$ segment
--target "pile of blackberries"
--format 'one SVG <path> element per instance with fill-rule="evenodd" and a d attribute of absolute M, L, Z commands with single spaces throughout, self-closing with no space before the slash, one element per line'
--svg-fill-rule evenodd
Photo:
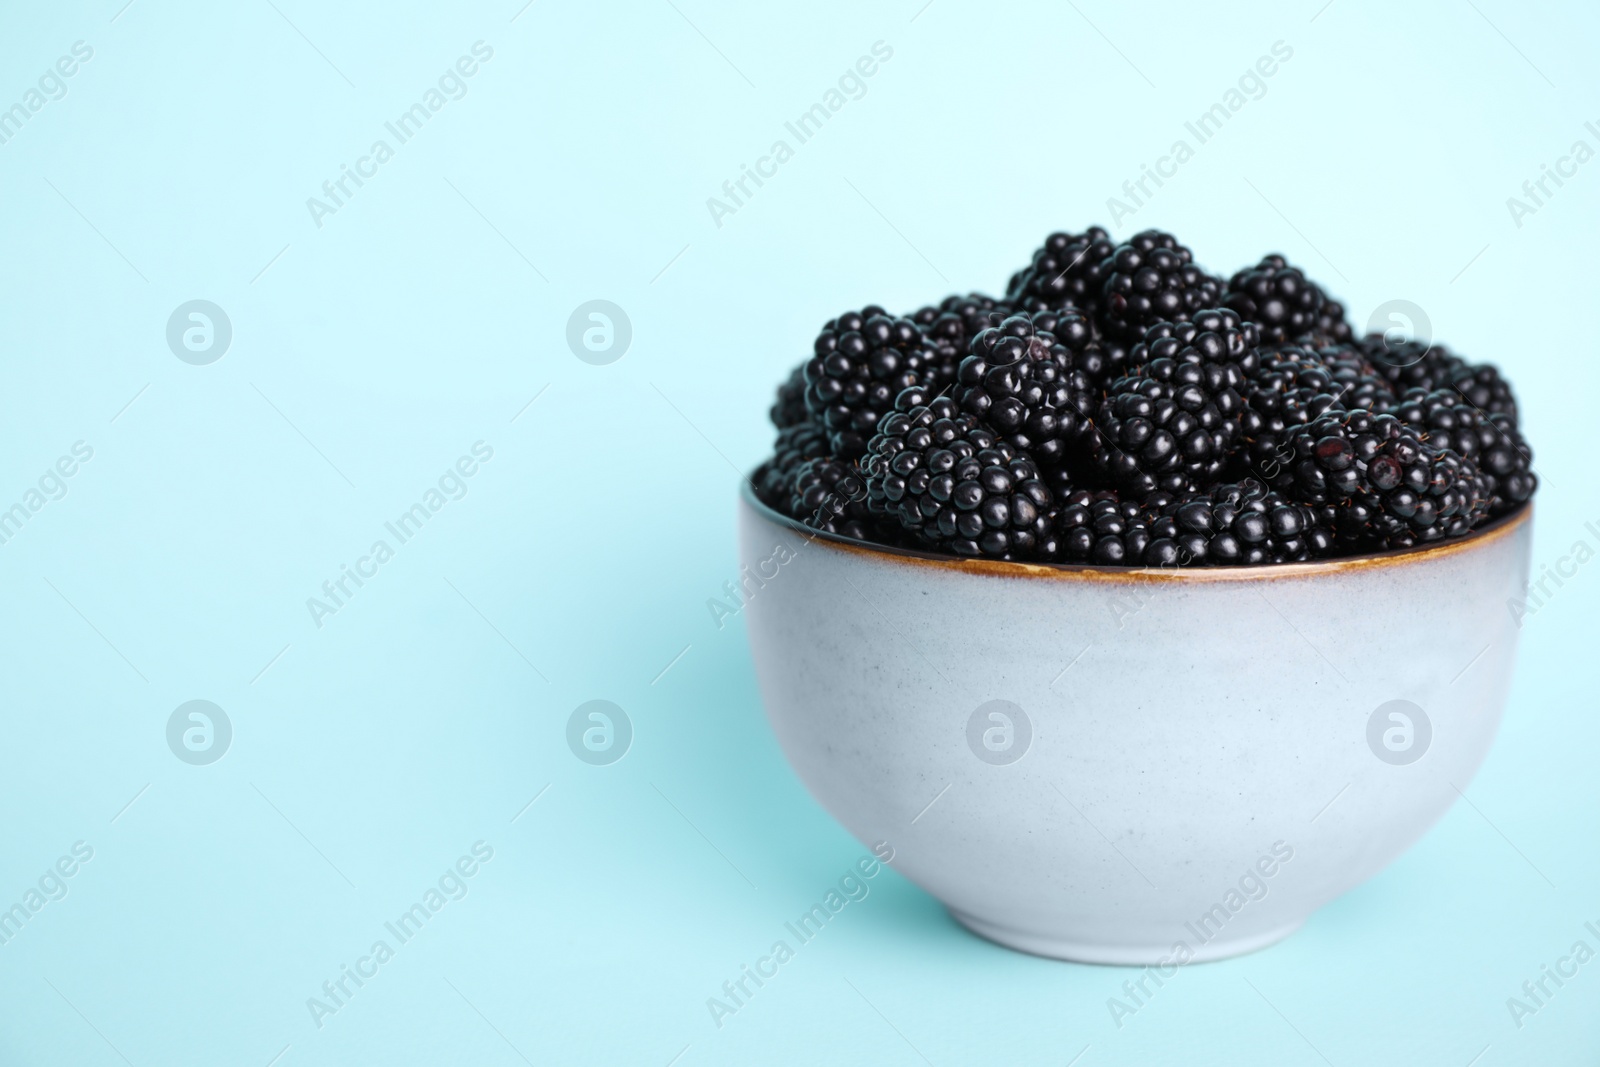
<path fill-rule="evenodd" d="M 1151 229 L 1118 245 L 1099 227 L 1080 234 L 1054 233 L 1011 280 L 1004 298 L 956 295 L 902 317 L 872 305 L 829 319 L 814 341 L 813 353 L 780 387 L 771 414 L 779 430 L 775 453 L 752 479 L 761 501 L 808 526 L 868 542 L 997 559 L 1152 567 L 1290 562 L 1414 546 L 1460 535 L 1524 504 L 1538 486 L 1509 385 L 1493 365 L 1469 363 L 1440 346 L 1353 334 L 1342 305 L 1278 254 L 1225 279 L 1207 274 L 1174 236 Z"/>

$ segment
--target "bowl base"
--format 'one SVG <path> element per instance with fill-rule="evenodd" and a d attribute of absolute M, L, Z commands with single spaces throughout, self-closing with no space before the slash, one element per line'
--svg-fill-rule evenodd
<path fill-rule="evenodd" d="M 1174 944 L 1170 941 L 1158 944 L 1087 942 L 1000 926 L 947 907 L 952 917 L 965 928 L 983 938 L 1007 948 L 1046 958 L 1092 964 L 1128 966 L 1151 966 L 1172 963 Z M 1247 954 L 1277 943 L 1301 928 L 1304 919 L 1287 925 L 1241 937 L 1217 937 L 1197 948 L 1192 948 L 1189 962 L 1209 962 Z"/>

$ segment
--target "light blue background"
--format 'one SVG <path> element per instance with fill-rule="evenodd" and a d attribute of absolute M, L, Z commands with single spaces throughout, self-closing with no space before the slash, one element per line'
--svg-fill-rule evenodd
<path fill-rule="evenodd" d="M 737 5 L 707 1 L 350 4 L 109 2 L 11 7 L 0 18 L 0 105 L 9 105 L 79 39 L 95 55 L 0 153 L 1 507 L 82 439 L 95 455 L 0 552 L 5 619 L 0 901 L 9 905 L 79 839 L 95 856 L 0 953 L 0 1064 L 745 1063 L 1591 1064 L 1600 1045 L 1600 963 L 1592 963 L 1519 1031 L 1504 1003 L 1597 920 L 1595 567 L 1526 620 L 1519 673 L 1499 743 L 1467 796 L 1415 850 L 1271 951 L 1186 970 L 1119 1031 L 1106 1009 L 1127 973 L 1026 958 L 965 935 L 923 892 L 889 872 L 719 1031 L 704 1004 L 864 852 L 803 792 L 762 717 L 741 622 L 716 630 L 705 604 L 732 577 L 735 474 L 763 457 L 770 392 L 827 316 L 871 300 L 905 311 L 956 290 L 998 290 L 1049 230 L 1110 220 L 1106 202 L 1280 39 L 1294 58 L 1116 234 L 1170 226 L 1219 274 L 1280 248 L 1347 301 L 1358 321 L 1386 299 L 1414 300 L 1454 347 L 1503 364 L 1518 386 L 1541 475 L 1535 572 L 1600 523 L 1595 477 L 1594 255 L 1600 163 L 1591 163 L 1518 228 L 1505 202 L 1600 119 L 1592 7 L 1472 2 L 1119 6 L 968 3 Z M 321 1030 L 305 1003 L 480 838 L 495 858 Z M 319 630 L 304 603 L 480 439 L 495 458 Z M 494 58 L 320 230 L 305 204 L 480 39 Z M 704 204 L 881 39 L 894 58 L 736 214 L 715 225 Z M 595 768 L 575 760 L 562 735 L 572 708 L 597 697 L 625 707 L 637 734 L 622 762 Z M 613 366 L 580 363 L 563 340 L 569 313 L 594 297 L 625 307 L 635 339 Z M 167 716 L 197 697 L 224 707 L 236 734 L 220 763 L 186 766 L 165 745 Z M 224 307 L 235 337 L 219 363 L 191 367 L 166 348 L 168 314 L 196 297 Z"/>

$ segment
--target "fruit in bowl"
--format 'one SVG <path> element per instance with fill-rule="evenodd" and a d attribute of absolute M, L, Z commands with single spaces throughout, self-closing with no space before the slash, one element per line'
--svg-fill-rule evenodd
<path fill-rule="evenodd" d="M 1511 389 L 1497 371 L 1426 344 L 1354 337 L 1341 306 L 1277 255 L 1224 280 L 1206 275 L 1173 237 L 1149 231 L 1119 245 L 1093 230 L 1050 237 L 1002 298 L 956 297 L 904 317 L 870 307 L 831 319 L 777 397 L 775 455 L 753 474 L 740 502 L 741 556 L 764 585 L 747 606 L 747 627 L 768 717 L 790 763 L 820 802 L 863 842 L 891 842 L 898 867 L 977 933 L 1017 949 L 1074 960 L 1167 966 L 1247 952 L 1289 934 L 1313 911 L 1390 863 L 1450 806 L 1489 750 L 1514 668 L 1517 624 L 1505 605 L 1526 585 L 1535 479 Z M 777 554 L 790 562 L 775 576 L 758 568 Z"/>

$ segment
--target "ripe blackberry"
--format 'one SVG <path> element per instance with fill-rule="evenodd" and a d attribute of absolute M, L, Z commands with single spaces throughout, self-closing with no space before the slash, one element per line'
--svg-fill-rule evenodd
<path fill-rule="evenodd" d="M 1177 497 L 1159 509 L 1149 525 L 1151 540 L 1146 549 L 1146 563 L 1151 566 L 1228 565 L 1251 565 L 1299 561 L 1329 552 L 1333 543 L 1331 532 L 1319 526 L 1312 508 L 1293 502 L 1252 478 Z"/>
<path fill-rule="evenodd" d="M 826 427 L 834 454 L 843 459 L 855 459 L 864 453 L 866 441 L 901 389 L 921 383 L 923 368 L 932 351 L 916 324 L 905 318 L 892 318 L 881 307 L 869 306 L 829 321 L 814 341 L 814 355 L 804 367 L 805 402 L 810 413 Z"/>
<path fill-rule="evenodd" d="M 790 498 L 789 514 L 809 527 L 863 540 L 873 540 L 875 525 L 867 507 L 865 485 L 855 464 L 828 457 L 804 461 L 797 470 Z"/>
<path fill-rule="evenodd" d="M 759 499 L 776 509 L 792 515 L 791 504 L 796 476 L 801 465 L 808 460 L 829 456 L 829 448 L 826 435 L 818 423 L 807 421 L 780 429 L 774 447 L 774 455 L 760 470 L 754 480 L 754 488 Z"/>
<path fill-rule="evenodd" d="M 1140 370 L 1113 383 L 1095 420 L 1103 440 L 1094 460 L 1100 477 L 1133 496 L 1144 496 L 1159 489 L 1171 491 L 1214 482 L 1241 436 L 1244 403 L 1238 390 L 1246 383 L 1238 364 L 1230 361 L 1205 362 L 1164 356 L 1150 360 Z"/>
<path fill-rule="evenodd" d="M 1397 396 L 1412 388 L 1432 390 L 1446 385 L 1457 370 L 1466 365 L 1443 346 L 1415 340 L 1392 341 L 1382 334 L 1368 334 L 1355 342 L 1356 347 L 1384 379 L 1388 381 Z"/>
<path fill-rule="evenodd" d="M 806 383 L 804 375 L 805 363 L 803 362 L 794 368 L 790 375 L 778 388 L 775 401 L 769 411 L 770 420 L 780 430 L 811 421 L 812 417 L 805 404 Z"/>
<path fill-rule="evenodd" d="M 1517 404 L 1511 388 L 1493 364 L 1465 364 L 1453 369 L 1450 376 L 1450 386 L 1473 406 L 1488 414 L 1508 415 L 1513 421 L 1517 418 Z"/>
<path fill-rule="evenodd" d="M 1092 227 L 1082 234 L 1052 233 L 1033 255 L 1030 266 L 1014 274 L 1007 287 L 1006 299 L 1016 310 L 1027 312 L 1075 307 L 1089 312 L 1100 305 L 1106 273 L 1106 262 L 1115 249 L 1115 243 L 1103 228 Z"/>
<path fill-rule="evenodd" d="M 936 393 L 955 385 L 955 376 L 979 332 L 1010 315 L 1010 307 L 983 293 L 969 293 L 964 296 L 946 296 L 938 305 L 916 310 L 908 317 L 921 329 L 931 349 L 922 378 Z"/>
<path fill-rule="evenodd" d="M 1487 413 L 1455 389 L 1443 388 L 1429 392 L 1419 389 L 1409 390 L 1393 408 L 1393 414 L 1421 433 L 1430 446 L 1448 449 L 1476 465 L 1489 479 L 1490 512 L 1499 514 L 1528 499 L 1538 484 L 1530 469 L 1532 457 L 1512 417 L 1503 413 Z"/>
<path fill-rule="evenodd" d="M 983 329 L 996 323 L 1010 313 L 1008 305 L 984 294 L 975 293 L 964 296 L 952 294 L 935 306 L 927 306 L 908 316 L 919 326 L 933 350 L 924 378 L 936 393 L 954 384 L 960 363 L 969 353 L 972 339 Z"/>
<path fill-rule="evenodd" d="M 1438 448 L 1449 448 L 1466 458 L 1476 458 L 1484 448 L 1491 447 L 1499 437 L 1498 431 L 1488 422 L 1488 416 L 1464 401 L 1460 394 L 1447 388 L 1430 391 L 1418 388 L 1407 391 L 1391 409 L 1392 413 L 1408 425 L 1421 432 L 1424 439 Z"/>
<path fill-rule="evenodd" d="M 1396 397 L 1394 390 L 1388 381 L 1359 349 L 1351 345 L 1339 343 L 1314 347 L 1315 357 L 1324 364 L 1333 380 L 1338 403 L 1345 408 L 1378 411 L 1386 410 L 1394 404 Z"/>
<path fill-rule="evenodd" d="M 1332 505 L 1336 538 L 1344 544 L 1357 549 L 1403 547 L 1466 531 L 1488 513 L 1490 486 L 1476 466 L 1449 449 L 1433 446 L 1395 415 L 1357 411 L 1349 412 L 1329 411 L 1293 436 L 1292 484 L 1289 495 L 1300 503 Z"/>
<path fill-rule="evenodd" d="M 1044 542 L 1050 551 L 1049 558 L 1066 562 L 1085 563 L 1107 566 L 1136 566 L 1143 562 L 1151 538 L 1149 528 L 1150 510 L 1135 502 L 1121 500 L 1116 492 L 1079 490 L 1065 497 L 1050 517 L 1050 533 Z"/>
<path fill-rule="evenodd" d="M 943 406 L 951 401 L 947 391 L 937 393 L 928 384 L 920 384 L 903 389 L 895 398 L 891 414 L 896 413 L 907 415 L 920 408 L 924 408 L 938 400 L 941 404 L 941 411 L 946 410 Z M 867 486 L 867 505 L 870 513 L 879 518 L 890 518 L 897 530 L 900 524 L 891 518 L 899 505 L 888 500 L 884 491 L 884 480 L 868 477 L 871 439 L 869 439 L 869 453 L 857 461 Z M 879 427 L 880 433 L 884 420 L 880 420 Z"/>
<path fill-rule="evenodd" d="M 1337 543 L 1346 551 L 1365 551 L 1411 547 L 1466 533 L 1489 513 L 1489 479 L 1470 463 L 1446 451 L 1425 459 L 1421 466 L 1426 475 L 1416 475 L 1417 466 L 1402 465 L 1407 480 L 1390 493 L 1360 493 L 1331 507 Z M 1408 483 L 1421 481 L 1426 476 L 1427 488 L 1417 490 Z"/>
<path fill-rule="evenodd" d="M 1118 247 L 1101 264 L 1100 271 L 1104 272 L 1102 318 L 1108 333 L 1136 339 L 1154 322 L 1185 320 L 1201 309 L 1219 307 L 1224 283 L 1194 266 L 1191 252 L 1168 233 L 1146 229 Z"/>
<path fill-rule="evenodd" d="M 1353 331 L 1346 317 L 1346 309 L 1342 303 L 1331 298 L 1325 300 L 1322 310 L 1318 314 L 1316 324 L 1306 339 L 1314 342 L 1344 344 L 1352 343 Z"/>
<path fill-rule="evenodd" d="M 1387 491 L 1421 471 L 1428 472 L 1435 451 L 1426 445 L 1418 434 L 1392 414 L 1376 414 L 1363 411 L 1349 412 L 1335 406 L 1316 418 L 1287 432 L 1287 443 L 1293 455 L 1287 460 L 1287 493 L 1298 502 L 1313 504 L 1336 503 L 1362 493 Z M 1369 463 L 1385 455 L 1377 484 L 1366 479 Z M 1408 472 L 1403 479 L 1387 461 L 1393 459 Z"/>
<path fill-rule="evenodd" d="M 869 493 L 884 501 L 905 530 L 924 543 L 962 555 L 1025 559 L 1037 545 L 1051 497 L 1031 461 L 1019 454 L 971 415 L 960 411 L 951 397 L 937 397 L 927 405 L 887 415 L 869 444 L 864 466 Z"/>
<path fill-rule="evenodd" d="M 1239 458 L 1246 463 L 1252 476 L 1281 491 L 1288 490 L 1293 480 L 1294 451 L 1290 440 L 1305 426 L 1328 411 L 1346 411 L 1339 401 L 1342 387 L 1331 370 L 1315 352 L 1297 345 L 1277 345 L 1260 348 L 1258 365 L 1249 373 L 1243 393 L 1246 409 L 1242 422 L 1242 435 L 1247 443 Z"/>
<path fill-rule="evenodd" d="M 1487 414 L 1504 414 L 1516 419 L 1517 405 L 1512 389 L 1493 364 L 1471 364 L 1442 345 L 1411 341 L 1391 343 L 1381 334 L 1371 334 L 1358 341 L 1357 346 L 1384 378 L 1389 381 L 1396 396 L 1416 387 L 1429 391 L 1447 387 L 1459 392 L 1467 401 Z"/>
<path fill-rule="evenodd" d="M 1237 312 L 1227 309 L 1201 309 L 1186 321 L 1154 323 L 1145 333 L 1142 340 L 1131 350 L 1128 362 L 1133 367 L 1143 366 L 1152 359 L 1165 357 L 1184 362 L 1210 363 L 1233 362 L 1247 375 L 1258 365 L 1257 348 L 1261 341 L 1260 329 L 1255 323 L 1242 319 Z"/>
<path fill-rule="evenodd" d="M 1325 324 L 1332 330 L 1336 322 L 1342 326 L 1342 307 L 1338 309 L 1337 319 L 1323 316 L 1329 301 L 1324 291 L 1306 278 L 1300 269 L 1292 265 L 1281 255 L 1273 254 L 1265 257 L 1255 266 L 1238 271 L 1228 282 L 1223 303 L 1245 319 L 1259 324 L 1262 338 L 1269 343 L 1279 343 L 1311 334 Z"/>
<path fill-rule="evenodd" d="M 1092 385 L 1101 390 L 1125 373 L 1130 361 L 1131 346 L 1123 340 L 1103 336 L 1089 313 L 1074 307 L 1034 311 L 1030 316 L 1036 330 L 1050 334 L 1072 353 L 1074 367 L 1087 375 Z"/>
<path fill-rule="evenodd" d="M 1097 439 L 1091 416 L 1099 396 L 1088 375 L 1074 365 L 1075 354 L 1048 332 L 1039 331 L 1028 315 L 1014 315 L 980 332 L 972 343 L 972 354 L 962 361 L 953 395 L 959 407 L 999 433 L 1014 448 L 1047 468 L 1060 469 L 1071 455 L 1090 455 Z"/>
<path fill-rule="evenodd" d="M 1208 275 L 1174 236 L 1152 228 L 1119 243 L 1101 228 L 1050 235 L 998 299 L 978 293 L 952 295 L 902 318 L 870 305 L 827 322 L 809 359 L 779 387 L 769 415 L 779 430 L 773 456 L 753 475 L 755 495 L 810 525 L 872 540 L 928 546 L 966 555 L 1145 566 L 1280 561 L 1423 543 L 1462 533 L 1527 501 L 1539 484 L 1519 428 L 1515 395 L 1496 367 L 1469 363 L 1443 346 L 1387 334 L 1354 338 L 1344 306 L 1282 256 L 1272 254 L 1225 280 Z"/>
<path fill-rule="evenodd" d="M 1514 416 L 1494 411 L 1489 418 L 1499 435 L 1498 444 L 1478 457 L 1479 469 L 1490 479 L 1488 508 L 1492 515 L 1504 514 L 1530 499 L 1538 487 L 1538 479 L 1531 469 L 1532 451 L 1522 436 Z"/>
<path fill-rule="evenodd" d="M 1261 421 L 1263 430 L 1279 433 L 1296 426 L 1304 424 L 1336 405 L 1339 388 L 1333 373 L 1315 351 L 1298 345 L 1286 344 L 1265 347 L 1259 350 L 1257 366 L 1247 375 L 1246 403 Z"/>

